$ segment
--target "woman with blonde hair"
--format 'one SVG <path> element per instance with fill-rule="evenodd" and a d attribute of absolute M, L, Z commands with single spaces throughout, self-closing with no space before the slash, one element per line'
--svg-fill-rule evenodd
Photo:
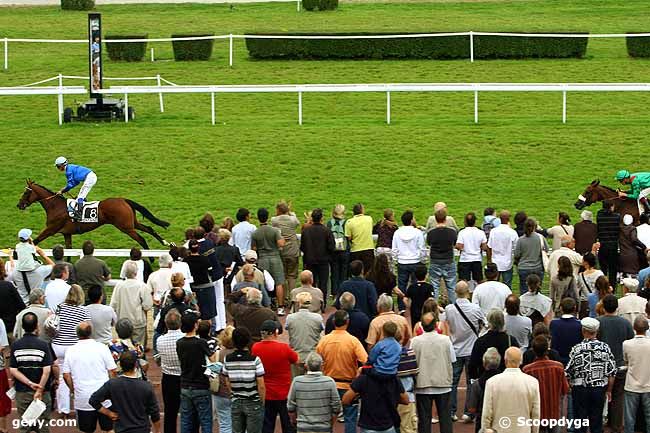
<path fill-rule="evenodd" d="M 213 418 L 218 417 L 220 433 L 232 433 L 231 409 L 230 388 L 229 383 L 223 375 L 220 375 L 220 383 L 218 392 L 212 395 L 213 409 Z M 235 349 L 232 340 L 232 335 L 235 328 L 229 324 L 221 333 L 218 338 L 219 349 L 219 356 L 218 361 L 224 363 L 226 356 L 234 352 Z"/>
<path fill-rule="evenodd" d="M 56 310 L 59 320 L 56 337 L 52 340 L 52 348 L 57 358 L 57 361 L 61 367 L 65 359 L 65 355 L 68 348 L 74 345 L 78 342 L 78 337 L 76 331 L 78 325 L 83 321 L 91 322 L 91 316 L 84 304 L 85 299 L 83 290 L 78 284 L 72 284 L 64 301 L 59 305 Z M 63 379 L 62 369 L 60 367 L 59 372 L 59 385 L 56 393 L 57 407 L 58 412 L 64 417 L 70 416 L 70 391 Z"/>

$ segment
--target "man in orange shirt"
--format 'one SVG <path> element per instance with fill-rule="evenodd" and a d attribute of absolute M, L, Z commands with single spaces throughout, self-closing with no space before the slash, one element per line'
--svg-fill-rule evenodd
<path fill-rule="evenodd" d="M 350 387 L 351 382 L 358 376 L 358 368 L 367 361 L 367 354 L 359 340 L 347 332 L 349 321 L 348 311 L 340 310 L 334 314 L 334 322 L 335 330 L 321 339 L 315 350 L 323 357 L 323 373 L 334 380 L 340 396 L 343 396 Z M 355 404 L 342 406 L 345 424 L 345 433 L 355 433 L 356 429 L 358 406 Z"/>

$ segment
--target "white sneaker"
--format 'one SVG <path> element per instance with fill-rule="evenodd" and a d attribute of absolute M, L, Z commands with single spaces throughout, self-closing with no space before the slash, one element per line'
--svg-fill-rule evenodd
<path fill-rule="evenodd" d="M 468 424 L 473 423 L 474 420 L 473 419 L 471 416 L 464 414 L 461 419 L 463 423 Z"/>
<path fill-rule="evenodd" d="M 431 422 L 432 424 L 436 424 L 439 423 L 439 419 L 434 417 L 432 417 Z"/>
<path fill-rule="evenodd" d="M 280 316 L 285 316 L 285 312 L 283 307 L 279 307 L 277 310 L 277 315 Z"/>
<path fill-rule="evenodd" d="M 458 419 L 457 414 L 456 416 L 455 414 L 451 416 L 452 422 L 454 422 L 458 421 Z"/>

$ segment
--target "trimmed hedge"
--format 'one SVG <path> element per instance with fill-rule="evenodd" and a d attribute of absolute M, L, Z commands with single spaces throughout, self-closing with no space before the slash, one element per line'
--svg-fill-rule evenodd
<path fill-rule="evenodd" d="M 327 10 L 337 10 L 339 1 L 337 0 L 302 0 L 302 6 L 305 10 L 309 11 L 313 11 L 317 9 L 322 11 Z"/>
<path fill-rule="evenodd" d="M 125 61 L 129 62 L 142 61 L 146 52 L 147 42 L 128 42 L 124 43 L 120 42 L 106 42 L 106 46 L 109 59 L 115 61 Z M 138 39 L 147 39 L 147 34 L 142 35 L 132 35 L 128 36 L 122 35 L 106 35 L 104 39 L 111 40 Z"/>
<path fill-rule="evenodd" d="M 61 9 L 66 10 L 90 10 L 94 9 L 95 5 L 94 0 L 61 0 Z"/>
<path fill-rule="evenodd" d="M 258 59 L 403 59 L 407 58 L 424 59 L 466 59 L 470 57 L 469 36 L 460 36 L 399 38 L 385 39 L 259 39 L 247 38 L 246 43 L 250 57 Z M 558 38 L 490 36 L 482 36 L 474 35 L 474 55 L 476 59 L 507 58 L 549 58 L 584 57 L 587 48 L 588 38 Z M 379 35 L 392 33 L 336 33 L 324 34 L 317 35 Z M 290 33 L 286 35 L 307 35 L 303 33 Z"/>
<path fill-rule="evenodd" d="M 214 43 L 214 39 L 207 39 L 205 40 L 196 40 L 176 41 L 172 41 L 174 55 L 175 61 L 186 61 L 209 60 L 211 57 Z M 202 33 L 200 34 L 175 34 L 170 36 L 173 38 L 200 37 L 203 36 L 212 36 L 215 34 L 209 33 Z"/>
<path fill-rule="evenodd" d="M 642 36 L 644 37 L 626 37 L 626 44 L 628 55 L 635 58 L 645 58 L 650 57 L 650 37 Z"/>

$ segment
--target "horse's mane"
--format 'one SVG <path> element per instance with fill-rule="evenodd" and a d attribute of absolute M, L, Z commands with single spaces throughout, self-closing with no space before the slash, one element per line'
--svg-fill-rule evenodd
<path fill-rule="evenodd" d="M 43 189 L 49 193 L 53 195 L 55 194 L 54 191 L 53 191 L 46 187 L 37 183 L 33 182 L 32 184 L 39 187 Z"/>
<path fill-rule="evenodd" d="M 602 184 L 599 184 L 599 186 L 605 189 L 615 193 L 618 191 L 615 189 Z"/>

